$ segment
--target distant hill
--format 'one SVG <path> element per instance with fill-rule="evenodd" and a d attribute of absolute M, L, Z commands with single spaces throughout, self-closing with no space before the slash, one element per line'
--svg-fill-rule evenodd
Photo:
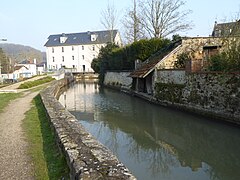
<path fill-rule="evenodd" d="M 35 58 L 37 59 L 37 63 L 45 62 L 46 60 L 46 53 L 44 52 L 42 52 L 29 46 L 26 46 L 17 44 L 1 43 L 0 46 L 6 54 L 9 58 L 10 57 L 12 62 L 10 63 L 16 63 L 20 62 L 24 60 L 32 60 Z"/>

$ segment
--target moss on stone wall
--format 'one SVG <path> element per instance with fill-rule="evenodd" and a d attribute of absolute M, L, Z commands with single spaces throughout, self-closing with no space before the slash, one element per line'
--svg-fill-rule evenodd
<path fill-rule="evenodd" d="M 201 114 L 208 114 L 208 116 L 215 117 L 229 121 L 235 123 L 240 124 L 240 73 L 190 73 L 186 75 L 186 81 L 185 85 L 170 84 L 158 83 L 155 86 L 155 96 L 158 101 L 178 106 L 183 107 L 188 110 L 190 109 L 191 111 L 198 112 Z"/>
<path fill-rule="evenodd" d="M 155 86 L 155 93 L 156 91 L 155 97 L 160 100 L 167 101 L 174 103 L 178 103 L 181 102 L 182 96 L 182 91 L 185 86 L 185 85 L 178 84 L 164 83 L 156 83 Z"/>

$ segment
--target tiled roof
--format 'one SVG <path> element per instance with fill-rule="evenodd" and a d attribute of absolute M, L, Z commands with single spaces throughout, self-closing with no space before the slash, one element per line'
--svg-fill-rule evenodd
<path fill-rule="evenodd" d="M 160 61 L 156 60 L 151 62 L 150 62 L 143 65 L 138 69 L 134 71 L 130 74 L 131 77 L 135 77 L 144 78 L 145 75 L 151 70 L 152 70 L 153 67 L 155 67 L 155 65 Z"/>
<path fill-rule="evenodd" d="M 28 68 L 22 65 L 18 65 L 14 67 L 14 71 L 21 69 L 23 67 L 25 67 L 27 70 Z"/>
<path fill-rule="evenodd" d="M 154 54 L 145 61 L 143 63 L 141 67 L 132 72 L 129 76 L 134 78 L 144 78 L 150 73 L 154 70 L 155 65 L 156 65 L 166 56 L 177 47 L 181 44 L 181 41 L 177 41 L 179 42 L 174 42 L 172 43 L 167 47 L 160 50 L 156 53 Z"/>
<path fill-rule="evenodd" d="M 8 72 L 5 72 L 1 74 L 5 74 L 9 73 L 10 74 L 22 68 L 23 67 L 25 67 L 27 70 L 28 68 L 23 65 L 16 65 L 18 66 L 13 66 L 15 67 Z"/>
<path fill-rule="evenodd" d="M 19 63 L 17 64 L 34 64 L 33 61 L 29 60 L 24 60 Z"/>
<path fill-rule="evenodd" d="M 48 37 L 48 40 L 44 46 L 48 47 L 57 46 L 76 45 L 96 44 L 101 44 L 111 42 L 111 31 L 107 30 L 108 31 L 97 31 L 89 32 L 91 31 L 85 32 L 76 33 L 64 34 L 65 33 L 61 34 L 51 35 Z M 66 37 L 66 41 L 63 43 L 60 42 L 60 37 Z M 94 34 L 96 35 L 96 39 L 95 41 L 91 41 L 91 35 L 92 35 Z M 117 30 L 113 30 L 113 38 L 115 38 L 118 31 Z"/>

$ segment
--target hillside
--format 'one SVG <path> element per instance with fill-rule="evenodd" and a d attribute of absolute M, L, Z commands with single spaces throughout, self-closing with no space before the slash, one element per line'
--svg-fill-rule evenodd
<path fill-rule="evenodd" d="M 23 60 L 32 60 L 35 58 L 37 59 L 37 63 L 39 63 L 45 61 L 46 61 L 46 56 L 45 52 L 42 52 L 29 46 L 26 46 L 17 44 L 1 43 L 0 46 L 6 54 L 9 58 L 10 57 L 12 62 L 11 63 L 17 62 L 21 62 Z"/>

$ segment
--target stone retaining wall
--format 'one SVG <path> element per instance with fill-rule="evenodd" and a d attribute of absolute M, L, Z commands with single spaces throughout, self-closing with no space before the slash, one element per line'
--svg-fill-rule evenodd
<path fill-rule="evenodd" d="M 57 142 L 62 151 L 65 155 L 68 165 L 70 169 L 70 175 L 71 179 L 85 179 L 89 180 L 100 179 L 127 179 L 132 180 L 136 179 L 124 165 L 104 146 L 94 139 L 92 135 L 87 132 L 74 116 L 67 111 L 58 101 L 56 98 L 59 94 L 61 88 L 65 86 L 67 81 L 63 80 L 53 82 L 50 86 L 40 93 L 43 102 L 50 119 L 52 127 L 55 133 Z"/>
<path fill-rule="evenodd" d="M 178 84 L 185 84 L 186 82 L 186 71 L 183 69 L 161 69 L 157 71 L 157 75 L 155 81 L 155 83 L 161 83 Z"/>
<path fill-rule="evenodd" d="M 104 84 L 104 85 L 108 86 L 112 86 L 117 87 L 120 89 L 123 89 L 130 90 L 132 85 L 132 78 L 130 77 L 129 76 L 131 72 L 130 71 L 120 72 L 115 72 L 109 71 L 105 73 Z"/>
<path fill-rule="evenodd" d="M 240 73 L 191 73 L 186 75 L 186 83 L 181 85 L 177 84 L 159 83 L 155 83 L 155 96 L 158 102 L 167 104 L 167 105 L 183 109 L 207 116 L 217 119 L 221 119 L 236 124 L 240 125 Z"/>

